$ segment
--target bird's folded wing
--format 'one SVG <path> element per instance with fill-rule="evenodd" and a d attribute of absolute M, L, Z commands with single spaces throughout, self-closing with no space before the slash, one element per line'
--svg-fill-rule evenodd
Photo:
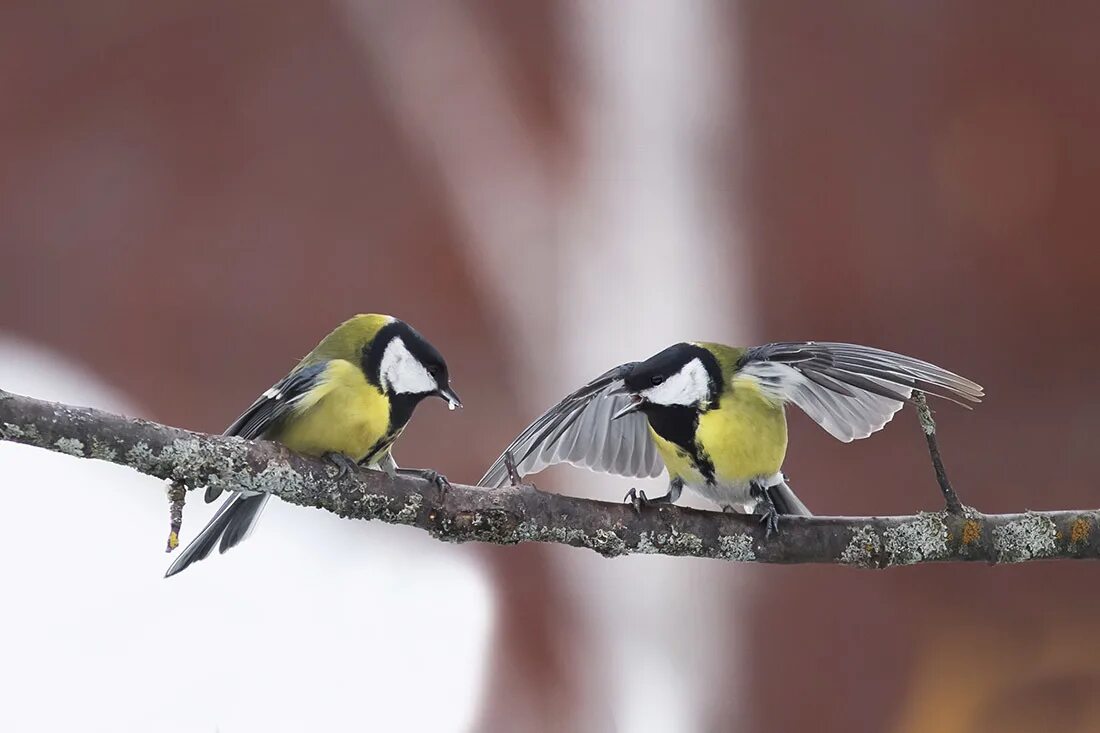
<path fill-rule="evenodd" d="M 327 367 L 327 362 L 321 362 L 296 369 L 266 391 L 224 431 L 223 435 L 254 439 L 260 437 L 282 420 L 301 399 L 306 396 L 317 383 Z M 222 490 L 208 488 L 205 495 L 205 500 L 212 503 L 220 494 Z"/>
<path fill-rule="evenodd" d="M 735 386 L 738 380 L 748 380 L 755 383 L 764 394 L 781 401 L 794 403 L 834 437 L 845 442 L 866 437 L 884 426 L 916 390 L 962 404 L 980 401 L 984 394 L 980 385 L 927 362 L 884 350 L 851 344 L 818 342 L 782 342 L 749 349 L 739 363 L 733 378 Z"/>
<path fill-rule="evenodd" d="M 597 471 L 632 477 L 652 477 L 660 474 L 664 467 L 648 429 L 646 418 L 640 413 L 632 413 L 612 421 L 611 416 L 629 404 L 631 397 L 610 393 L 622 384 L 621 376 L 635 365 L 630 363 L 608 371 L 565 398 L 524 429 L 487 471 L 478 485 L 500 488 L 510 481 L 504 458 L 510 452 L 520 477 L 532 474 L 557 463 L 567 463 Z"/>

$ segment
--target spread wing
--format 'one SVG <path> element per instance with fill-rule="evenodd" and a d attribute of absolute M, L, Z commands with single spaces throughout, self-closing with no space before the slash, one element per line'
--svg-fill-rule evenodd
<path fill-rule="evenodd" d="M 650 436 L 646 419 L 641 413 L 631 413 L 612 422 L 611 417 L 630 402 L 629 396 L 610 393 L 622 384 L 621 378 L 635 363 L 628 363 L 608 371 L 566 397 L 523 430 L 486 472 L 479 485 L 490 487 L 504 486 L 510 481 L 504 458 L 510 452 L 520 477 L 532 474 L 557 463 L 567 463 L 596 471 L 631 477 L 655 477 L 665 468 Z"/>
<path fill-rule="evenodd" d="M 279 424 L 299 400 L 309 393 L 326 368 L 327 363 L 323 362 L 297 369 L 289 374 L 265 392 L 224 431 L 223 435 L 255 439 L 260 437 Z M 212 502 L 221 494 L 221 490 L 208 487 L 205 494 L 206 503 Z"/>
<path fill-rule="evenodd" d="M 835 438 L 845 442 L 866 437 L 883 427 L 911 396 L 914 390 L 962 404 L 979 402 L 985 393 L 980 385 L 930 363 L 888 351 L 853 344 L 814 342 L 782 342 L 749 349 L 739 363 L 732 380 L 747 379 L 754 381 L 764 393 L 782 401 L 794 403 Z"/>

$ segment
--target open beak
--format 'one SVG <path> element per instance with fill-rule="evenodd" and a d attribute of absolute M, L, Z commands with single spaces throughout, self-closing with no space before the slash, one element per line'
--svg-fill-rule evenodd
<path fill-rule="evenodd" d="M 436 394 L 443 399 L 447 401 L 449 409 L 453 411 L 457 407 L 462 407 L 462 403 L 456 392 L 448 385 L 437 390 Z"/>
<path fill-rule="evenodd" d="M 630 402 L 628 404 L 611 416 L 611 420 L 615 420 L 639 410 L 644 404 L 643 398 L 633 395 Z"/>

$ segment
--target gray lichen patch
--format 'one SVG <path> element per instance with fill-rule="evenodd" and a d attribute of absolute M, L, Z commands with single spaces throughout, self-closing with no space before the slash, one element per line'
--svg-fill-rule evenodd
<path fill-rule="evenodd" d="M 72 438 L 60 438 L 55 441 L 55 446 L 58 452 L 77 457 L 84 457 L 84 445 L 80 440 Z"/>
<path fill-rule="evenodd" d="M 152 473 L 152 469 L 156 459 L 155 454 L 147 443 L 143 441 L 139 441 L 126 452 L 126 463 L 141 473 Z"/>
<path fill-rule="evenodd" d="M 606 529 L 595 529 L 591 534 L 581 529 L 542 525 L 529 519 L 518 524 L 508 539 L 508 544 L 524 542 L 549 542 L 589 548 L 606 557 L 613 557 L 626 554 L 628 550 L 624 541 L 616 532 Z"/>
<path fill-rule="evenodd" d="M 40 438 L 40 434 L 36 426 L 32 424 L 25 427 L 16 424 L 4 422 L 0 427 L 0 439 L 18 441 L 37 442 Z"/>
<path fill-rule="evenodd" d="M 117 451 L 109 445 L 105 444 L 98 440 L 93 439 L 91 445 L 89 455 L 90 458 L 113 462 L 117 461 Z"/>
<path fill-rule="evenodd" d="M 993 529 L 993 545 L 998 558 L 998 562 L 1009 563 L 1054 556 L 1057 552 L 1057 529 L 1055 523 L 1048 517 L 1033 513 L 1029 513 L 1020 519 Z"/>
<path fill-rule="evenodd" d="M 349 503 L 341 502 L 342 493 L 333 493 L 331 505 L 335 512 L 342 516 L 353 516 L 366 519 L 374 519 L 393 524 L 414 524 L 424 503 L 424 496 L 418 493 L 411 493 L 403 501 L 386 495 L 366 493 L 360 495 Z"/>
<path fill-rule="evenodd" d="M 871 568 L 876 566 L 876 560 L 882 549 L 882 542 L 872 526 L 864 525 L 853 531 L 851 540 L 840 556 L 840 563 L 865 568 Z"/>
<path fill-rule="evenodd" d="M 941 513 L 921 513 L 916 519 L 886 529 L 884 533 L 884 547 L 888 565 L 908 565 L 923 561 L 942 559 L 948 555 L 947 541 L 949 536 L 948 529 Z"/>
<path fill-rule="evenodd" d="M 420 493 L 414 493 L 409 495 L 406 503 L 393 513 L 393 523 L 410 524 L 415 521 L 423 504 L 424 498 Z"/>
<path fill-rule="evenodd" d="M 919 421 L 923 432 L 927 435 L 935 435 L 936 431 L 936 426 L 931 412 L 923 393 L 917 392 L 914 396 L 914 402 L 916 406 Z"/>
<path fill-rule="evenodd" d="M 531 520 L 526 520 L 517 525 L 512 535 L 513 543 L 528 542 L 555 542 L 569 544 L 575 544 L 582 541 L 584 534 L 582 530 L 555 526 L 545 526 Z"/>
<path fill-rule="evenodd" d="M 646 554 L 656 554 L 702 556 L 703 542 L 701 538 L 692 533 L 680 532 L 673 527 L 669 532 L 650 533 L 641 531 L 635 552 Z"/>
<path fill-rule="evenodd" d="M 723 559 L 740 562 L 750 562 L 756 559 L 753 537 L 747 533 L 740 533 L 732 535 L 722 535 L 718 537 L 719 556 Z"/>
<path fill-rule="evenodd" d="M 650 533 L 643 531 L 639 533 L 639 539 L 636 547 L 634 551 L 641 554 L 658 554 L 660 550 L 650 537 Z"/>
<path fill-rule="evenodd" d="M 202 485 L 210 482 L 213 477 L 209 475 L 209 468 L 213 460 L 221 456 L 218 447 L 197 439 L 179 439 L 166 444 L 156 458 L 159 463 L 170 468 L 170 478 L 192 485 Z M 233 471 L 235 483 L 247 476 L 248 471 Z M 227 486 L 219 485 L 220 488 L 232 488 Z"/>
<path fill-rule="evenodd" d="M 311 488 L 308 480 L 289 466 L 272 460 L 258 474 L 252 474 L 246 464 L 242 460 L 240 469 L 234 471 L 228 478 L 229 485 L 225 488 L 231 488 L 233 484 L 241 485 L 250 483 L 250 487 L 254 490 L 273 494 L 298 503 L 304 503 L 304 495 Z"/>
<path fill-rule="evenodd" d="M 597 529 L 590 537 L 586 545 L 603 556 L 608 557 L 615 557 L 626 553 L 626 549 L 625 542 L 614 531 L 602 529 Z"/>

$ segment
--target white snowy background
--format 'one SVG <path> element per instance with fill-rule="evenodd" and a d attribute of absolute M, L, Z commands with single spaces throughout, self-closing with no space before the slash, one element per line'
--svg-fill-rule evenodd
<path fill-rule="evenodd" d="M 255 535 L 232 553 L 209 560 L 170 580 L 162 579 L 166 568 L 167 504 L 162 483 L 125 468 L 0 441 L 0 488 L 5 498 L 0 520 L 0 730 L 9 732 L 77 730 L 148 733 L 398 730 L 466 731 L 478 710 L 494 608 L 487 579 L 468 548 L 444 545 L 406 528 L 342 520 L 332 515 L 271 502 Z M 0 336 L 0 383 L 9 391 L 136 415 L 143 410 L 61 357 Z M 193 493 L 186 508 L 184 542 L 214 509 Z"/>

